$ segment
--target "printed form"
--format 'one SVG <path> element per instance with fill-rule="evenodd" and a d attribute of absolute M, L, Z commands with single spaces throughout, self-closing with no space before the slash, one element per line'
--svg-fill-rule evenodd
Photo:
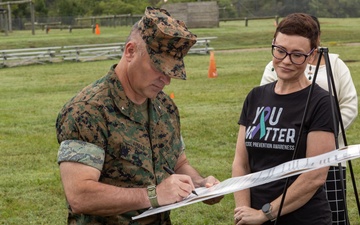
<path fill-rule="evenodd" d="M 155 208 L 151 208 L 139 215 L 132 218 L 134 220 L 173 209 L 221 196 L 245 189 L 271 182 L 277 180 L 285 178 L 331 165 L 340 163 L 344 161 L 355 159 L 360 157 L 360 145 L 352 145 L 313 157 L 299 159 L 290 161 L 265 170 L 243 176 L 230 178 L 223 181 L 215 186 L 208 188 L 203 187 L 194 189 L 199 196 L 192 194 L 181 202 Z"/>

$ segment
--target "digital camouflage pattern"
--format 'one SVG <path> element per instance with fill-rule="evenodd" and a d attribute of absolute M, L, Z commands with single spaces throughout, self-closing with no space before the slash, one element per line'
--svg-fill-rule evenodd
<path fill-rule="evenodd" d="M 180 132 L 180 120 L 178 110 L 173 101 L 165 93 L 160 92 L 156 98 L 148 101 L 148 120 L 144 119 L 140 109 L 127 98 L 121 85 L 114 71 L 115 64 L 107 75 L 85 88 L 65 105 L 60 112 L 56 122 L 58 143 L 68 140 L 78 140 L 96 145 L 105 151 L 104 164 L 101 171 L 100 182 L 126 188 L 145 188 L 150 185 L 158 184 L 169 176 L 161 167 L 166 166 L 174 168 L 178 158 L 183 151 Z M 170 224 L 170 212 L 166 212 L 134 221 L 130 219 L 148 209 L 134 211 L 119 215 L 106 217 L 73 214 L 69 206 L 68 224 L 130 224 L 134 225 L 147 224 Z M 98 158 L 97 150 L 94 156 L 85 155 L 80 150 L 80 156 L 73 156 L 69 157 L 78 161 L 77 157 Z M 59 149 L 59 156 L 67 155 L 66 151 L 73 151 L 65 145 Z"/>
<path fill-rule="evenodd" d="M 177 20 L 171 17 L 169 13 L 164 9 L 155 8 L 151 7 L 147 7 L 144 15 L 138 23 L 140 33 L 147 46 L 147 50 L 156 68 L 164 73 L 164 74 L 173 78 L 186 80 L 186 73 L 183 58 L 188 52 L 191 47 L 196 43 L 197 36 L 189 31 L 183 21 Z"/>
<path fill-rule="evenodd" d="M 86 142 L 78 140 L 66 140 L 61 143 L 58 154 L 58 164 L 65 161 L 74 162 L 78 162 L 87 165 L 91 166 L 101 171 L 103 167 L 105 154 L 104 150 L 96 145 Z"/>

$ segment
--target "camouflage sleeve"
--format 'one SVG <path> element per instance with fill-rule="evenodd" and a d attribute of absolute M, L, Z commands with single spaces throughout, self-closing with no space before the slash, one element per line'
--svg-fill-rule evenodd
<path fill-rule="evenodd" d="M 182 152 L 186 151 L 185 150 L 185 146 L 186 148 L 184 140 L 181 134 L 181 136 L 180 136 L 181 142 L 181 147 L 182 145 L 181 149 L 182 147 Z"/>
<path fill-rule="evenodd" d="M 86 142 L 78 140 L 66 140 L 61 143 L 58 153 L 58 164 L 65 161 L 70 162 L 78 162 L 95 168 L 101 171 L 103 167 L 105 154 L 104 150 L 96 145 Z"/>
<path fill-rule="evenodd" d="M 99 103 L 95 101 L 90 102 L 86 101 L 80 101 L 76 100 L 67 104 L 63 108 L 59 113 L 56 122 L 56 132 L 59 145 L 62 141 L 69 140 L 81 140 L 90 143 L 94 144 L 106 150 L 107 144 L 108 127 L 106 119 L 104 116 L 104 106 Z M 79 95 L 78 99 L 79 98 L 84 95 Z"/>

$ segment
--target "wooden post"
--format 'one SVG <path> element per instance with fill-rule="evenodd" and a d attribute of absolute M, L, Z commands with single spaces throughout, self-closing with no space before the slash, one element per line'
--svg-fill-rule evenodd
<path fill-rule="evenodd" d="M 30 1 L 30 5 L 31 17 L 32 31 L 32 35 L 35 35 L 35 14 L 34 3 L 33 5 L 32 1 Z"/>
<path fill-rule="evenodd" d="M 11 9 L 9 1 L 7 5 L 8 11 L 7 9 L 8 17 L 8 28 L 9 32 L 12 32 L 12 24 L 11 20 L 12 22 L 11 15 Z"/>
<path fill-rule="evenodd" d="M 91 23 L 94 28 L 92 29 L 95 29 L 96 20 L 95 17 L 91 17 Z M 94 31 L 95 33 L 95 30 Z"/>
<path fill-rule="evenodd" d="M 33 5 L 32 0 L 21 0 L 17 1 L 12 1 L 4 2 L 0 1 L 0 6 L 3 5 L 7 5 L 8 9 L 8 25 L 8 29 L 11 33 L 12 31 L 12 22 L 11 13 L 11 9 L 10 5 L 13 4 L 19 4 L 30 3 L 30 7 L 32 20 L 32 33 L 34 36 L 35 32 L 34 22 L 35 20 L 35 16 L 34 3 Z"/>
<path fill-rule="evenodd" d="M 4 30 L 5 37 L 6 36 L 8 36 L 8 24 L 7 17 L 8 19 L 7 14 L 7 10 L 1 8 L 0 11 L 0 31 L 2 27 Z"/>
<path fill-rule="evenodd" d="M 5 31 L 5 36 L 8 36 L 8 27 L 9 21 L 8 23 L 7 18 L 5 14 L 4 17 L 5 22 L 4 20 L 5 24 L 5 29 L 4 27 Z"/>

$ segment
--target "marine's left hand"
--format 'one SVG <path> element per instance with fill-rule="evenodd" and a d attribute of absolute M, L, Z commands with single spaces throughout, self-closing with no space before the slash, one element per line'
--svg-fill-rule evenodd
<path fill-rule="evenodd" d="M 212 176 L 207 176 L 202 183 L 202 186 L 209 188 L 215 185 L 220 183 L 220 181 L 214 177 Z M 222 200 L 224 196 L 219 196 L 217 197 L 203 201 L 205 204 L 212 205 L 218 203 Z"/>

